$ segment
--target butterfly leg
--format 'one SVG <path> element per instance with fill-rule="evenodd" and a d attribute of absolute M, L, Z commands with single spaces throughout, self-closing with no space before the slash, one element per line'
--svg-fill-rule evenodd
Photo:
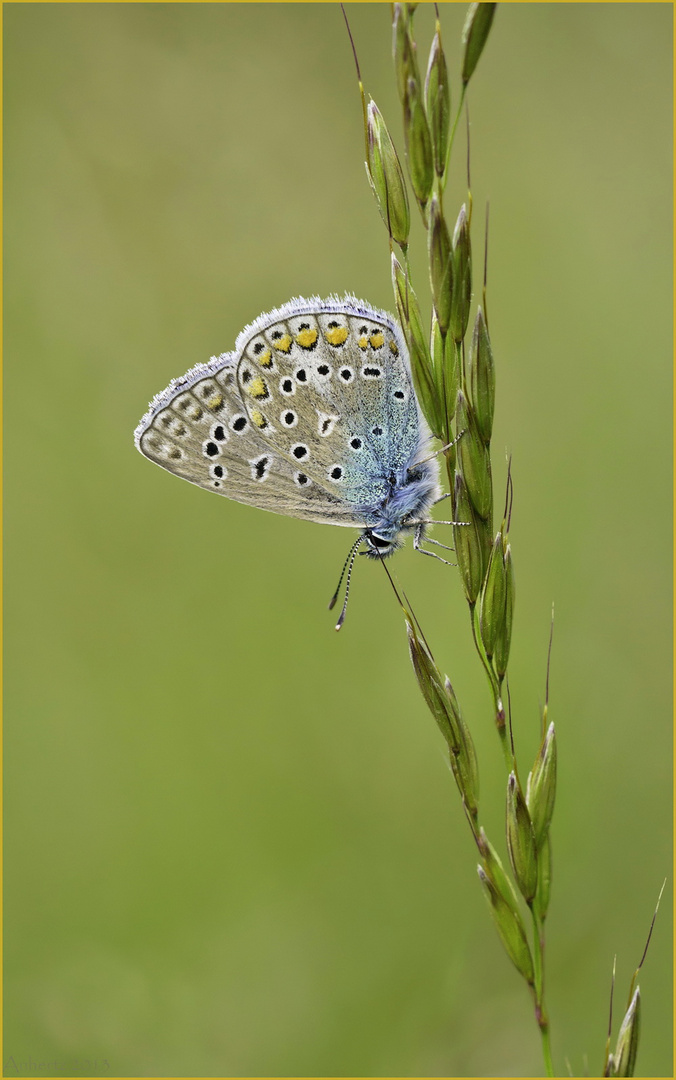
<path fill-rule="evenodd" d="M 428 524 L 448 525 L 451 526 L 462 524 L 465 524 L 453 521 L 447 521 L 435 520 L 432 522 L 428 522 Z"/>
<path fill-rule="evenodd" d="M 443 544 L 439 541 L 429 536 L 426 536 L 425 539 L 428 544 L 432 544 L 440 547 L 446 550 L 451 551 L 455 550 L 453 547 Z"/>
<path fill-rule="evenodd" d="M 437 525 L 460 526 L 465 526 L 470 524 L 469 522 L 465 522 L 447 521 L 432 519 L 426 519 L 418 524 L 425 525 Z"/>
<path fill-rule="evenodd" d="M 424 523 L 420 523 L 416 528 L 414 534 L 413 545 L 415 550 L 423 554 L 436 559 L 446 565 L 454 565 L 435 553 L 426 550 L 421 546 L 422 542 L 425 538 L 424 533 Z M 438 544 L 438 546 L 445 547 L 437 541 L 427 538 L 429 542 Z"/>

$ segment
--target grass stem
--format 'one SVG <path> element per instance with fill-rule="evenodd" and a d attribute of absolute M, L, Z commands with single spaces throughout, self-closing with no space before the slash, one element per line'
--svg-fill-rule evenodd
<path fill-rule="evenodd" d="M 554 1073 L 550 1042 L 549 1022 L 544 1002 L 544 951 L 545 947 L 544 930 L 544 923 L 539 917 L 533 904 L 531 911 L 533 926 L 533 940 L 534 948 L 533 952 L 535 976 L 534 996 L 536 1021 L 541 1033 L 543 1055 L 547 1077 L 554 1077 Z"/>

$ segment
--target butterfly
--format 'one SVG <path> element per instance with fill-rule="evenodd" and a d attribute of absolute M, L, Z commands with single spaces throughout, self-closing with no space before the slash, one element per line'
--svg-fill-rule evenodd
<path fill-rule="evenodd" d="M 361 529 L 355 548 L 365 543 L 365 554 L 378 559 L 389 555 L 411 534 L 419 551 L 432 505 L 441 498 L 438 463 L 430 451 L 432 436 L 415 396 L 405 339 L 395 319 L 349 294 L 343 297 L 295 299 L 259 317 L 239 334 L 234 350 L 197 365 L 155 397 L 135 432 L 136 447 L 151 461 L 198 486 L 260 509 L 318 522 Z"/>

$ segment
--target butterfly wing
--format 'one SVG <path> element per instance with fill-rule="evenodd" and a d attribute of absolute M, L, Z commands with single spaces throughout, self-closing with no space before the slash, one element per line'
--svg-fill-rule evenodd
<path fill-rule="evenodd" d="M 150 460 L 192 483 L 240 502 L 274 512 L 321 522 L 350 526 L 363 524 L 336 493 L 327 490 L 304 472 L 298 462 L 291 463 L 285 456 L 275 451 L 253 422 L 240 396 L 235 377 L 238 353 L 224 355 L 193 369 L 157 395 L 135 433 L 136 446 Z"/>
<path fill-rule="evenodd" d="M 365 523 L 392 491 L 395 476 L 401 478 L 429 439 L 429 432 L 417 406 L 402 334 L 392 318 L 351 297 L 340 300 L 295 300 L 258 320 L 241 334 L 237 343 L 236 383 L 249 420 L 269 446 L 318 485 L 353 507 Z"/>

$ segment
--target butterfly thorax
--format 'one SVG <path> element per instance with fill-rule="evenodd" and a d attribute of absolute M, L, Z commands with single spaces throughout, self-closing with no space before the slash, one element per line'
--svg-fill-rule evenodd
<path fill-rule="evenodd" d="M 366 509 L 366 517 L 369 523 L 363 534 L 368 546 L 365 552 L 370 558 L 381 558 L 390 555 L 403 544 L 406 533 L 420 528 L 424 532 L 424 522 L 428 519 L 429 511 L 439 496 L 438 469 L 433 461 L 407 469 L 402 475 L 390 477 L 390 492 L 377 508 Z"/>

